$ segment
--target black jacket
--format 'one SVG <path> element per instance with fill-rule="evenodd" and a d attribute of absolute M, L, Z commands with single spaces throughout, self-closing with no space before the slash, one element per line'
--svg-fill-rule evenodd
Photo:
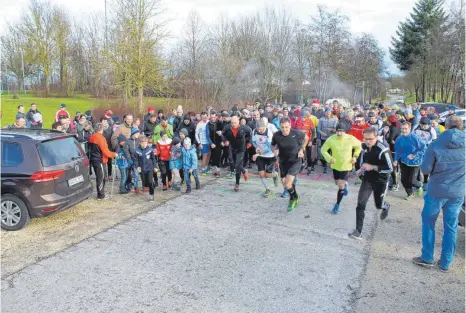
<path fill-rule="evenodd" d="M 150 120 L 148 120 L 144 122 L 143 129 L 143 133 L 148 137 L 153 137 L 154 131 L 155 126 L 156 128 L 157 123 L 155 120 L 153 124 Z"/>
<path fill-rule="evenodd" d="M 109 149 L 113 151 L 111 148 L 111 138 L 113 134 L 113 128 L 109 125 L 103 132 L 103 136 L 104 136 L 107 142 Z"/>
<path fill-rule="evenodd" d="M 378 143 L 369 150 L 364 142 L 362 145 L 362 150 L 355 165 L 356 169 L 359 170 L 364 162 L 378 167 L 377 171 L 372 170 L 364 172 L 363 180 L 366 180 L 372 183 L 386 183 L 390 176 L 390 174 L 393 170 L 393 166 L 392 161 L 390 150 L 381 143 L 377 142 Z"/>
<path fill-rule="evenodd" d="M 172 124 L 174 132 L 178 129 L 179 125 L 180 124 L 184 121 L 182 121 L 183 117 L 181 117 L 175 116 L 173 122 L 173 126 Z"/>
<path fill-rule="evenodd" d="M 251 128 L 247 126 L 241 124 L 236 135 L 234 137 L 231 125 L 229 127 L 225 127 L 223 131 L 223 135 L 224 139 L 225 140 L 229 142 L 232 149 L 236 152 L 245 152 L 247 143 L 250 143 L 251 139 Z"/>
<path fill-rule="evenodd" d="M 196 127 L 192 121 L 191 121 L 186 125 L 183 120 L 180 124 L 179 122 L 178 128 L 175 130 L 174 128 L 174 132 L 176 132 L 176 134 L 180 134 L 179 133 L 183 128 L 187 130 L 188 132 L 188 136 L 191 140 L 191 141 L 193 145 L 196 141 L 195 133 L 196 131 Z"/>
<path fill-rule="evenodd" d="M 247 124 L 253 131 L 257 128 L 257 124 L 259 122 L 253 119 Z"/>
<path fill-rule="evenodd" d="M 222 141 L 222 136 L 217 135 L 217 131 L 222 131 L 221 124 L 221 123 L 217 121 L 215 123 L 211 123 L 210 120 L 207 124 L 208 129 L 209 133 L 210 141 L 216 145 L 216 146 L 220 146 L 220 145 Z"/>
<path fill-rule="evenodd" d="M 398 123 L 395 125 L 390 125 L 389 128 L 389 132 L 387 133 L 385 137 L 388 144 L 389 144 L 390 150 L 391 152 L 395 152 L 395 145 L 394 143 L 401 133 L 400 125 Z"/>

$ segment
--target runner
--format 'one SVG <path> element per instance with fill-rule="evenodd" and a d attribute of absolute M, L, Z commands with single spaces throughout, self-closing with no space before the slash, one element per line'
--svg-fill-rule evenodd
<path fill-rule="evenodd" d="M 310 175 L 314 169 L 314 163 L 312 157 L 312 148 L 313 140 L 315 133 L 315 125 L 310 117 L 310 113 L 307 111 L 301 111 L 301 118 L 296 121 L 295 126 L 296 130 L 303 132 L 306 136 L 310 139 L 308 144 L 307 144 L 305 152 L 306 152 L 307 168 L 307 175 Z"/>
<path fill-rule="evenodd" d="M 386 142 L 388 143 L 391 154 L 393 160 L 395 156 L 395 144 L 396 140 L 400 135 L 400 124 L 397 120 L 395 115 L 392 115 L 387 118 L 387 122 L 388 131 L 385 135 Z M 393 191 L 398 191 L 398 187 L 399 183 L 398 178 L 398 174 L 399 170 L 397 165 L 392 172 L 388 190 Z"/>
<path fill-rule="evenodd" d="M 354 239 L 362 239 L 361 235 L 365 216 L 365 208 L 371 194 L 373 193 L 376 209 L 383 209 L 379 219 L 383 220 L 388 216 L 388 212 L 390 205 L 384 201 L 389 181 L 390 174 L 393 170 L 392 161 L 390 155 L 390 150 L 377 140 L 377 133 L 375 129 L 371 127 L 364 130 L 364 142 L 362 145 L 362 151 L 358 158 L 356 166 L 358 176 L 362 176 L 362 183 L 359 190 L 358 197 L 358 203 L 356 209 L 356 229 L 347 235 Z"/>
<path fill-rule="evenodd" d="M 324 145 L 326 140 L 335 133 L 335 128 L 338 122 L 338 119 L 332 116 L 332 112 L 331 108 L 327 107 L 326 109 L 325 107 L 325 116 L 322 117 L 319 121 L 317 130 L 320 137 L 320 145 L 322 146 Z M 327 164 L 324 158 L 322 158 L 322 164 L 324 168 L 324 174 L 327 173 Z"/>
<path fill-rule="evenodd" d="M 288 206 L 288 211 L 292 211 L 296 207 L 300 200 L 300 198 L 296 191 L 295 178 L 299 173 L 307 144 L 308 140 L 307 136 L 303 133 L 294 129 L 291 129 L 291 122 L 289 118 L 283 118 L 280 123 L 280 127 L 281 129 L 274 134 L 272 140 L 272 149 L 277 157 L 279 154 L 280 169 L 280 173 L 284 186 L 287 190 L 290 196 L 290 200 Z"/>
<path fill-rule="evenodd" d="M 211 147 L 209 142 L 209 138 L 207 138 L 207 131 L 206 129 L 208 121 L 208 116 L 206 112 L 201 112 L 201 120 L 196 126 L 195 134 L 197 143 L 198 142 L 202 157 L 201 166 L 201 175 L 206 176 L 208 171 L 208 166 L 211 154 Z"/>
<path fill-rule="evenodd" d="M 325 160 L 330 163 L 333 170 L 333 174 L 335 183 L 338 187 L 337 197 L 337 201 L 332 210 L 332 214 L 337 214 L 339 210 L 339 206 L 343 197 L 348 194 L 347 181 L 349 173 L 352 169 L 361 151 L 361 144 L 359 140 L 353 136 L 349 135 L 345 133 L 346 129 L 344 124 L 338 123 L 336 127 L 336 134 L 327 139 L 321 149 L 321 153 Z M 328 154 L 331 149 L 332 155 Z"/>
<path fill-rule="evenodd" d="M 236 180 L 234 188 L 234 191 L 239 191 L 239 187 L 240 177 L 242 173 L 244 176 L 244 180 L 248 182 L 248 171 L 244 169 L 243 164 L 244 153 L 246 150 L 246 146 L 250 141 L 250 129 L 244 125 L 240 125 L 239 119 L 236 115 L 231 118 L 231 125 L 226 126 L 223 131 L 224 142 L 225 146 L 229 147 L 229 151 L 231 156 L 230 165 L 230 169 L 232 173 L 235 169 L 235 176 Z"/>
<path fill-rule="evenodd" d="M 411 133 L 411 127 L 409 122 L 406 122 L 401 125 L 401 134 L 395 142 L 395 155 L 393 165 L 397 167 L 400 162 L 401 178 L 401 182 L 407 193 L 406 200 L 410 200 L 414 197 L 413 186 L 417 189 L 418 196 L 422 196 L 423 192 L 422 188 L 417 180 L 417 175 L 419 171 L 419 167 L 422 161 L 423 156 L 426 150 L 426 146 L 415 133 Z"/>
<path fill-rule="evenodd" d="M 256 149 L 256 153 L 253 157 L 253 160 L 257 163 L 259 174 L 261 181 L 265 188 L 264 197 L 271 196 L 272 192 L 268 187 L 267 182 L 267 178 L 272 177 L 273 173 L 273 180 L 276 187 L 278 186 L 278 176 L 274 169 L 276 159 L 271 147 L 272 140 L 273 134 L 265 125 L 264 121 L 259 121 L 257 128 L 253 131 L 252 142 Z"/>
<path fill-rule="evenodd" d="M 211 150 L 211 157 L 212 165 L 214 168 L 214 173 L 215 177 L 220 177 L 220 161 L 222 149 L 222 135 L 221 122 L 217 120 L 217 115 L 215 111 L 210 111 L 210 119 L 208 124 L 206 128 L 207 134 L 207 138 L 209 142 Z"/>

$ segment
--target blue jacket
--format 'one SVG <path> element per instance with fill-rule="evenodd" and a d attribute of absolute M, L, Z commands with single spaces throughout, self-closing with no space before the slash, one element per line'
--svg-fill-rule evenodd
<path fill-rule="evenodd" d="M 437 140 L 428 147 L 421 165 L 421 169 L 424 174 L 430 175 L 428 183 L 428 193 L 434 197 L 439 198 L 459 198 L 465 196 L 465 132 L 457 129 L 450 129 L 442 133 Z"/>
<path fill-rule="evenodd" d="M 185 172 L 190 170 L 191 169 L 196 170 L 198 161 L 197 157 L 196 150 L 192 145 L 191 147 L 188 151 L 185 147 L 182 148 L 182 152 L 183 168 Z"/>
<path fill-rule="evenodd" d="M 276 117 L 272 120 L 272 124 L 273 124 L 278 128 L 276 129 L 280 129 L 280 119 L 277 117 Z"/>
<path fill-rule="evenodd" d="M 171 149 L 171 155 L 169 163 L 169 168 L 172 169 L 181 169 L 183 168 L 182 159 L 182 147 L 172 146 Z"/>
<path fill-rule="evenodd" d="M 135 152 L 136 157 L 134 161 L 136 167 L 140 167 L 141 168 L 141 172 L 145 172 L 152 171 L 156 168 L 158 167 L 157 161 L 156 161 L 153 148 L 151 146 L 147 146 L 143 151 L 141 148 L 142 147 L 138 147 Z"/>
<path fill-rule="evenodd" d="M 426 145 L 421 140 L 415 133 L 411 133 L 406 136 L 402 135 L 397 138 L 395 142 L 395 154 L 394 161 L 401 162 L 409 166 L 419 166 L 426 150 Z M 409 160 L 407 156 L 411 154 L 415 155 L 415 159 Z"/>

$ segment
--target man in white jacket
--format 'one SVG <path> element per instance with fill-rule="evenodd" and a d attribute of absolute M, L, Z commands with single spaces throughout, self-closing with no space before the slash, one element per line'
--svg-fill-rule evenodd
<path fill-rule="evenodd" d="M 201 112 L 201 121 L 199 121 L 196 127 L 195 135 L 196 139 L 199 144 L 199 148 L 201 152 L 202 157 L 201 166 L 202 166 L 201 170 L 201 174 L 206 177 L 208 170 L 208 166 L 210 158 L 211 153 L 210 149 L 209 140 L 207 137 L 207 129 L 206 129 L 208 121 L 208 116 L 206 112 Z"/>

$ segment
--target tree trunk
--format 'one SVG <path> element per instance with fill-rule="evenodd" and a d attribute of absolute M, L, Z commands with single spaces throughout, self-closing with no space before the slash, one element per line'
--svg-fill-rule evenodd
<path fill-rule="evenodd" d="M 138 89 L 138 97 L 137 99 L 138 109 L 141 114 L 144 110 L 143 105 L 143 94 L 144 88 L 141 86 L 139 86 Z"/>

